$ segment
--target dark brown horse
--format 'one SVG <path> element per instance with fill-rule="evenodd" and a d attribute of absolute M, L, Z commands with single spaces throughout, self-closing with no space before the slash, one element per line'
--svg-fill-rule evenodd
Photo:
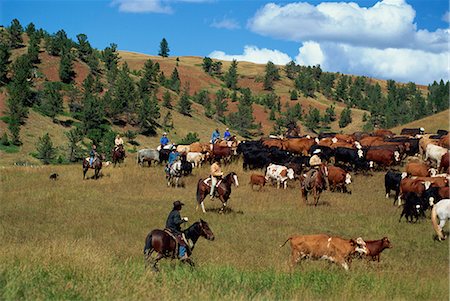
<path fill-rule="evenodd" d="M 155 229 L 148 234 L 145 241 L 144 254 L 145 262 L 149 265 L 153 263 L 153 267 L 155 271 L 159 271 L 157 265 L 158 261 L 164 258 L 170 258 L 174 259 L 179 250 L 176 250 L 177 244 L 174 238 L 169 234 L 163 230 Z M 194 223 L 190 227 L 183 231 L 186 239 L 191 245 L 187 250 L 189 254 L 193 251 L 195 245 L 200 236 L 208 240 L 212 241 L 215 237 L 207 222 L 201 219 L 200 221 Z M 152 259 L 151 256 L 153 252 L 157 252 L 156 258 Z M 192 267 L 194 264 L 190 258 L 187 261 Z"/>
<path fill-rule="evenodd" d="M 92 166 L 90 166 L 89 159 L 90 158 L 85 158 L 83 161 L 83 179 L 85 179 L 86 174 L 89 168 L 94 169 L 94 178 L 97 179 L 99 178 L 99 174 L 102 167 L 102 161 L 104 158 L 104 156 L 96 156 L 93 161 Z"/>
<path fill-rule="evenodd" d="M 239 184 L 237 175 L 233 172 L 231 172 L 223 178 L 218 187 L 216 187 L 216 191 L 222 203 L 222 207 L 219 212 L 223 212 L 224 208 L 225 208 L 230 197 L 232 184 L 234 184 L 237 188 Z M 209 194 L 210 190 L 210 185 L 206 184 L 203 179 L 199 179 L 197 187 L 197 203 L 196 210 L 198 209 L 198 205 L 201 205 L 203 213 L 206 213 L 204 205 L 204 201 L 205 197 Z"/>
<path fill-rule="evenodd" d="M 112 163 L 114 164 L 114 168 L 115 167 L 117 163 L 123 163 L 124 159 L 126 156 L 125 150 L 123 146 L 121 145 L 117 147 L 115 147 L 113 148 L 111 153 L 112 159 Z"/>
<path fill-rule="evenodd" d="M 300 182 L 302 197 L 303 201 L 307 204 L 308 193 L 311 192 L 313 196 L 314 200 L 314 205 L 317 206 L 322 191 L 326 190 L 327 184 L 326 186 L 327 180 L 328 172 L 327 168 L 325 164 L 321 164 L 317 170 L 312 169 L 305 174 L 301 176 L 301 180 Z"/>

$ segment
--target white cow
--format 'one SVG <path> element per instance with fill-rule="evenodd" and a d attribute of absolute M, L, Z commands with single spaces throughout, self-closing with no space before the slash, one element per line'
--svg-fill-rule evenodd
<path fill-rule="evenodd" d="M 287 187 L 287 180 L 290 179 L 294 179 L 294 172 L 292 168 L 288 168 L 282 165 L 270 164 L 267 168 L 265 177 L 267 181 L 272 180 L 276 180 L 277 184 L 277 189 L 279 189 L 280 188 L 280 184 L 283 184 L 285 190 Z"/>
<path fill-rule="evenodd" d="M 186 160 L 194 165 L 194 167 L 200 167 L 205 159 L 205 154 L 198 152 L 188 152 L 186 156 Z"/>
<path fill-rule="evenodd" d="M 430 159 L 433 161 L 435 161 L 437 164 L 437 168 L 439 168 L 442 157 L 448 150 L 447 149 L 437 145 L 432 144 L 428 144 L 426 148 L 426 153 L 425 160 Z"/>

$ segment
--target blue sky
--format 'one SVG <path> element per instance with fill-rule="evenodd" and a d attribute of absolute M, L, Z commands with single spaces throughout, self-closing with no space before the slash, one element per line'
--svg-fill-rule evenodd
<path fill-rule="evenodd" d="M 102 49 L 112 43 L 118 44 L 118 49 L 157 55 L 162 37 L 168 40 L 171 56 L 207 56 L 226 60 L 237 59 L 265 64 L 269 60 L 277 64 L 285 64 L 291 60 L 304 65 L 320 64 L 324 70 L 396 80 L 402 82 L 414 81 L 425 85 L 441 78 L 449 79 L 449 3 L 444 0 L 386 0 L 374 1 L 368 0 L 348 2 L 328 1 L 199 0 L 167 0 L 23 1 L 0 0 L 0 24 L 7 26 L 16 17 L 24 26 L 31 22 L 51 33 L 63 28 L 74 41 L 77 33 L 84 33 L 95 48 Z"/>

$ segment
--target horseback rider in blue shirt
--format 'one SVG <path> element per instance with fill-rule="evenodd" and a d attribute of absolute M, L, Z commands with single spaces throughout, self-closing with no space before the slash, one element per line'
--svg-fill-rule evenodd
<path fill-rule="evenodd" d="M 218 128 L 216 128 L 214 132 L 212 134 L 211 139 L 211 143 L 213 144 L 217 142 L 218 139 L 219 141 L 220 137 L 220 133 Z"/>
<path fill-rule="evenodd" d="M 186 243 L 182 237 L 181 224 L 188 222 L 188 218 L 186 217 L 181 218 L 180 212 L 184 203 L 178 200 L 173 203 L 173 208 L 169 215 L 167 219 L 165 228 L 170 230 L 177 238 L 179 243 L 179 254 L 180 260 L 184 261 L 184 260 L 188 259 L 188 255 L 186 251 Z"/>
<path fill-rule="evenodd" d="M 231 133 L 229 132 L 229 128 L 226 128 L 225 132 L 224 133 L 223 139 L 227 141 L 231 138 Z"/>
<path fill-rule="evenodd" d="M 93 162 L 96 156 L 97 156 L 96 146 L 97 145 L 93 144 L 90 152 L 90 156 L 89 161 L 90 167 L 92 167 Z"/>
<path fill-rule="evenodd" d="M 160 140 L 161 149 L 165 148 L 163 147 L 169 144 L 169 139 L 167 137 L 167 133 L 165 132 L 164 131 L 163 135 Z"/>

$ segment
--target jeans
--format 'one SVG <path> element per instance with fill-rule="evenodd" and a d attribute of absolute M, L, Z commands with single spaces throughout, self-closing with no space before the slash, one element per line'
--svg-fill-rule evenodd
<path fill-rule="evenodd" d="M 90 157 L 90 162 L 89 162 L 91 166 L 92 166 L 92 165 L 94 158 L 95 157 Z"/>
<path fill-rule="evenodd" d="M 215 186 L 216 188 L 217 182 L 217 177 L 212 176 L 211 179 L 211 184 L 210 195 L 211 197 L 214 196 Z"/>
<path fill-rule="evenodd" d="M 185 255 L 186 251 L 186 247 L 182 245 L 180 245 L 179 248 L 179 256 L 182 257 Z"/>

